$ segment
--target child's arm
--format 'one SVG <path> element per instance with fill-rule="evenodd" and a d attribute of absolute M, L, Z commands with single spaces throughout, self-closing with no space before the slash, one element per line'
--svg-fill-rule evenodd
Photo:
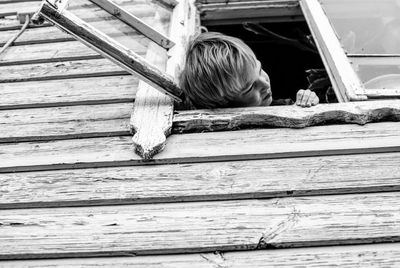
<path fill-rule="evenodd" d="M 296 105 L 303 107 L 310 107 L 318 104 L 319 103 L 319 99 L 317 95 L 312 91 L 308 89 L 306 90 L 301 89 L 301 90 L 298 91 L 296 97 Z"/>

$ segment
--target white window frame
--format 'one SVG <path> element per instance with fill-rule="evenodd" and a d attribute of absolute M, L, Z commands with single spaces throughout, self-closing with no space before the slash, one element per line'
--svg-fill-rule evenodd
<path fill-rule="evenodd" d="M 317 46 L 331 80 L 335 92 L 341 102 L 354 101 L 358 101 L 377 98 L 396 98 L 400 97 L 400 89 L 385 89 L 381 88 L 373 89 L 366 89 L 351 64 L 351 58 L 368 58 L 369 61 L 399 61 L 400 55 L 385 55 L 351 54 L 347 54 L 343 48 L 336 33 L 322 7 L 318 0 L 299 0 L 304 15 L 317 44 Z"/>

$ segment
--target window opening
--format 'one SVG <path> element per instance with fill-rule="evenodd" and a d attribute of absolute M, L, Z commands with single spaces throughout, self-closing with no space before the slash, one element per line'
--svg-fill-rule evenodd
<path fill-rule="evenodd" d="M 301 0 L 300 2 L 312 29 L 326 61 L 331 71 L 331 75 L 340 90 L 346 94 L 349 100 L 362 100 L 368 98 L 375 98 L 400 97 L 400 2 L 396 0 L 370 1 L 349 0 Z"/>
<path fill-rule="evenodd" d="M 214 31 L 219 32 L 242 39 L 254 52 L 264 69 L 270 77 L 272 94 L 275 100 L 296 99 L 296 94 L 299 89 L 306 89 L 311 87 L 319 96 L 321 102 L 337 102 L 329 87 L 331 86 L 317 49 L 314 44 L 307 25 L 304 21 L 287 21 L 285 22 L 253 23 L 246 23 L 226 25 L 214 25 L 206 27 L 210 31 Z"/>

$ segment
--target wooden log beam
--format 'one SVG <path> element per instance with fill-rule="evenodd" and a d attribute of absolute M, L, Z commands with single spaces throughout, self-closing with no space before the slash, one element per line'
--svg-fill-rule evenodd
<path fill-rule="evenodd" d="M 356 102 L 332 104 L 322 104 L 308 108 L 302 108 L 298 106 L 280 106 L 235 108 L 207 110 L 175 111 L 173 133 L 193 132 L 216 131 L 224 131 L 255 127 L 278 127 L 301 128 L 318 125 L 333 124 L 341 124 L 346 123 L 363 125 L 371 122 L 386 121 L 400 121 L 400 100 L 385 100 L 381 101 Z"/>
<path fill-rule="evenodd" d="M 159 70 L 154 66 L 149 64 L 137 54 L 123 46 L 111 38 L 99 31 L 70 12 L 65 10 L 61 13 L 49 3 L 44 2 L 39 12 L 48 20 L 54 23 L 62 29 L 68 32 L 82 42 L 94 49 L 102 55 L 107 57 L 131 73 L 136 74 L 162 92 L 165 93 L 174 99 L 180 101 L 181 90 L 170 76 Z"/>
<path fill-rule="evenodd" d="M 168 50 L 176 44 L 166 36 L 153 28 L 140 19 L 129 12 L 122 7 L 109 0 L 89 0 L 94 3 L 114 16 L 132 27 L 159 45 Z"/>

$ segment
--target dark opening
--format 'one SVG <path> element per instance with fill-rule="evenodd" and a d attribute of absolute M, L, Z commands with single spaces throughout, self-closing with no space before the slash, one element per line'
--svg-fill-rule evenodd
<path fill-rule="evenodd" d="M 320 98 L 320 102 L 335 102 L 336 99 L 333 92 L 330 88 L 330 81 L 325 72 L 323 63 L 311 37 L 311 34 L 306 22 L 297 21 L 295 22 L 280 22 L 252 24 L 242 24 L 211 26 L 207 27 L 208 31 L 214 31 L 219 32 L 242 39 L 246 44 L 250 46 L 262 64 L 263 68 L 269 75 L 274 99 L 296 99 L 296 94 L 299 89 L 307 89 L 311 86 Z M 306 71 L 311 69 L 319 69 L 309 72 Z"/>

